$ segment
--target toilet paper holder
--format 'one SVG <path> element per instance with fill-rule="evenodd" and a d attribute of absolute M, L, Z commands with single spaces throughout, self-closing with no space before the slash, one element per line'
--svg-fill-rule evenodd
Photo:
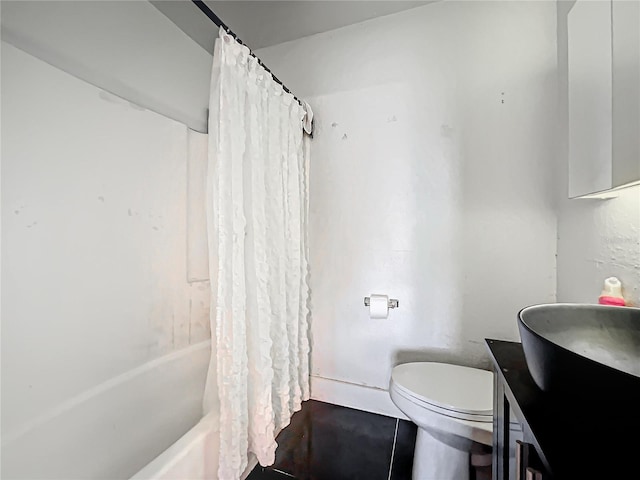
<path fill-rule="evenodd" d="M 398 308 L 399 306 L 399 301 L 396 299 L 389 299 L 388 302 L 388 308 Z M 364 306 L 370 306 L 370 297 L 364 297 Z"/>

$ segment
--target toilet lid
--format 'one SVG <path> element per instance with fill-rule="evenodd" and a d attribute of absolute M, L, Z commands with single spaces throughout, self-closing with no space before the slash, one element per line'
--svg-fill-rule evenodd
<path fill-rule="evenodd" d="M 462 366 L 431 362 L 421 362 L 417 363 L 409 363 L 396 366 L 392 372 L 392 381 L 399 388 L 409 394 L 423 401 L 441 408 L 470 415 L 491 416 L 493 412 L 493 376 L 492 372 Z"/>

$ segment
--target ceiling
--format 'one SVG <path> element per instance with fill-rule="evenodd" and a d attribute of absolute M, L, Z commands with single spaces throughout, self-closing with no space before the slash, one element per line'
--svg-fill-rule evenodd
<path fill-rule="evenodd" d="M 331 0 L 319 1 L 315 0 L 261 1 L 229 0 L 225 1 L 205 0 L 205 4 L 247 45 L 253 50 L 323 32 L 430 3 L 429 1 L 382 0 L 378 1 L 360 0 L 351 0 L 343 1 Z M 216 31 L 211 22 L 190 0 L 157 1 L 150 2 L 204 48 L 211 52 Z"/>

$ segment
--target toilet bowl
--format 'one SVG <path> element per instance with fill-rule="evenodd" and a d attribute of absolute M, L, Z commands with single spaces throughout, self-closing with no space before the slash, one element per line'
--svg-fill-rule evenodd
<path fill-rule="evenodd" d="M 398 408 L 418 426 L 413 467 L 413 480 L 466 480 L 470 479 L 471 459 L 472 454 L 477 464 L 490 460 L 493 424 L 493 374 L 487 371 L 444 363 L 421 362 L 398 365 L 392 371 L 389 391 L 392 400 Z"/>

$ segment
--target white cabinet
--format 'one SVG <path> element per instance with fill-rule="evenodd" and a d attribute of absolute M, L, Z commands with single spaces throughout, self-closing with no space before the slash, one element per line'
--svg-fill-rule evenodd
<path fill-rule="evenodd" d="M 640 181 L 640 0 L 613 0 L 612 9 L 613 94 L 612 98 L 613 112 L 613 121 L 612 125 L 613 141 L 612 187 Z"/>
<path fill-rule="evenodd" d="M 569 131 L 569 197 L 576 197 L 611 190 L 640 180 L 640 0 L 618 0 L 610 1 L 577 0 L 568 16 Z"/>

